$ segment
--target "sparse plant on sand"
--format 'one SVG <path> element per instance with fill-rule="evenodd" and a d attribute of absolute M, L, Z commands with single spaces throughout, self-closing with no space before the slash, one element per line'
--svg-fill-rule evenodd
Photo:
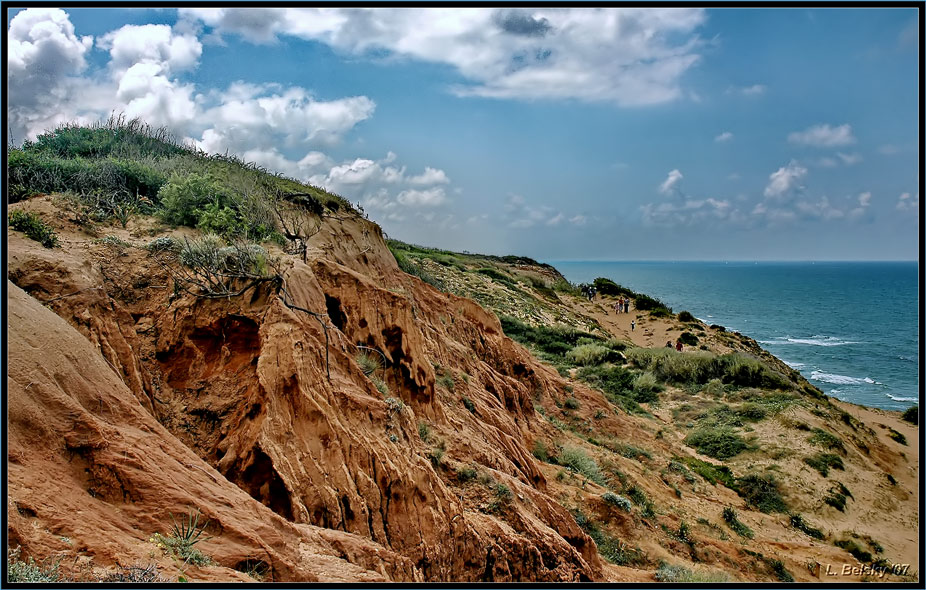
<path fill-rule="evenodd" d="M 26 560 L 20 560 L 21 548 L 8 548 L 7 563 L 7 583 L 53 583 L 63 581 L 59 572 L 59 567 L 61 559 L 43 562 L 38 565 L 31 556 Z"/>
<path fill-rule="evenodd" d="M 186 564 L 197 565 L 206 565 L 212 560 L 193 545 L 212 537 L 202 537 L 208 522 L 200 524 L 200 511 L 192 510 L 187 514 L 178 519 L 171 513 L 171 522 L 168 535 L 156 533 L 148 540 L 167 553 L 172 555 Z"/>
<path fill-rule="evenodd" d="M 47 248 L 53 248 L 58 246 L 59 241 L 57 236 L 53 229 L 44 222 L 36 213 L 15 210 L 8 213 L 8 224 L 11 229 L 23 232 L 27 237 L 38 242 Z"/>
<path fill-rule="evenodd" d="M 559 464 L 575 472 L 583 474 L 590 480 L 600 485 L 605 485 L 605 479 L 597 462 L 582 449 L 578 447 L 564 447 L 559 454 L 557 459 Z"/>
<path fill-rule="evenodd" d="M 738 519 L 738 516 L 734 508 L 730 507 L 725 507 L 722 513 L 722 517 L 725 523 L 735 532 L 742 537 L 747 538 L 753 538 L 754 534 L 752 530 Z"/>

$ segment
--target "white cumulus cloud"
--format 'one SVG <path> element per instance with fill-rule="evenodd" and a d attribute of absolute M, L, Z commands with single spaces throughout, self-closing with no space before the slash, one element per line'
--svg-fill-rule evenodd
<path fill-rule="evenodd" d="M 28 8 L 11 18 L 8 31 L 8 71 L 7 102 L 11 134 L 18 140 L 33 137 L 55 124 L 78 118 L 79 112 L 64 113 L 62 105 L 68 103 L 75 95 L 74 78 L 87 68 L 86 55 L 93 45 L 93 36 L 78 37 L 67 13 L 59 8 Z"/>
<path fill-rule="evenodd" d="M 160 65 L 165 72 L 177 72 L 193 68 L 197 65 L 202 53 L 202 43 L 192 34 L 178 34 L 168 25 L 159 25 L 149 24 L 140 26 L 128 25 L 100 37 L 97 42 L 97 46 L 110 52 L 111 57 L 110 66 L 114 71 L 124 71 L 138 63 L 154 63 Z"/>
<path fill-rule="evenodd" d="M 433 207 L 445 204 L 448 200 L 443 187 L 433 187 L 425 190 L 410 189 L 400 192 L 397 197 L 397 202 L 402 205 L 410 207 Z"/>
<path fill-rule="evenodd" d="M 857 153 L 852 153 L 846 154 L 841 152 L 837 152 L 837 155 L 844 165 L 851 166 L 859 163 L 863 161 L 863 159 L 861 155 Z"/>
<path fill-rule="evenodd" d="M 918 198 L 918 191 L 912 198 L 910 192 L 904 192 L 899 196 L 896 208 L 901 211 L 909 211 L 907 210 L 917 211 L 919 207 Z"/>
<path fill-rule="evenodd" d="M 726 131 L 714 137 L 714 141 L 720 143 L 727 142 L 732 140 L 734 136 L 732 132 Z"/>
<path fill-rule="evenodd" d="M 682 173 L 678 169 L 674 169 L 669 172 L 665 181 L 661 183 L 658 189 L 660 193 L 667 194 L 671 192 L 676 185 L 680 182 L 683 177 Z"/>
<path fill-rule="evenodd" d="M 828 124 L 813 125 L 806 130 L 793 132 L 788 135 L 788 141 L 791 143 L 819 147 L 838 147 L 850 145 L 856 143 L 856 138 L 853 136 L 850 124 L 845 124 L 833 127 Z"/>
<path fill-rule="evenodd" d="M 769 176 L 770 180 L 764 191 L 764 196 L 773 198 L 783 196 L 799 187 L 798 183 L 807 173 L 807 169 L 803 167 L 793 160 L 788 165 L 780 168 Z"/>
<path fill-rule="evenodd" d="M 458 95 L 514 99 L 573 99 L 614 102 L 626 106 L 663 103 L 681 98 L 680 77 L 698 61 L 701 42 L 694 31 L 706 21 L 706 12 L 697 8 L 529 8 L 503 9 L 478 8 L 304 8 L 270 9 L 240 8 L 204 9 L 180 9 L 183 17 L 202 21 L 219 35 L 236 33 L 253 42 L 268 42 L 283 35 L 319 41 L 353 54 L 408 58 L 451 65 L 468 81 L 453 88 Z"/>

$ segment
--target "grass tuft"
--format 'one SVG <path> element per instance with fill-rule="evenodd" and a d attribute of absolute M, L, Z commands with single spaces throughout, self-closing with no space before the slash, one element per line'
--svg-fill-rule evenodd
<path fill-rule="evenodd" d="M 38 242 L 47 248 L 53 248 L 58 246 L 59 242 L 56 234 L 51 227 L 46 224 L 36 213 L 15 210 L 8 213 L 8 223 L 10 228 L 14 230 L 23 232 L 27 237 Z"/>

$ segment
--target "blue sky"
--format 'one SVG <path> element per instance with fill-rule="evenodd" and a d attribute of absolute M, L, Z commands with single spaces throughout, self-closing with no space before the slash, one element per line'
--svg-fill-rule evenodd
<path fill-rule="evenodd" d="M 114 112 L 142 118 L 209 152 L 232 152 L 273 170 L 326 187 L 357 203 L 393 237 L 416 243 L 474 252 L 523 254 L 543 259 L 692 260 L 916 259 L 918 250 L 920 128 L 917 13 L 915 9 L 696 8 L 396 9 L 303 8 L 185 9 L 40 8 L 9 12 L 8 130 L 16 142 L 66 121 L 95 121 Z"/>

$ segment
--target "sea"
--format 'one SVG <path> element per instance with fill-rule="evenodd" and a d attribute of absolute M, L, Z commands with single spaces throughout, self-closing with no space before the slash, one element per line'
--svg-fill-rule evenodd
<path fill-rule="evenodd" d="M 829 395 L 848 402 L 891 410 L 903 410 L 920 401 L 918 262 L 619 262 L 546 260 L 573 283 L 589 282 L 603 276 L 635 291 L 657 298 L 677 312 L 686 310 L 708 324 L 718 324 L 751 337 Z"/>

